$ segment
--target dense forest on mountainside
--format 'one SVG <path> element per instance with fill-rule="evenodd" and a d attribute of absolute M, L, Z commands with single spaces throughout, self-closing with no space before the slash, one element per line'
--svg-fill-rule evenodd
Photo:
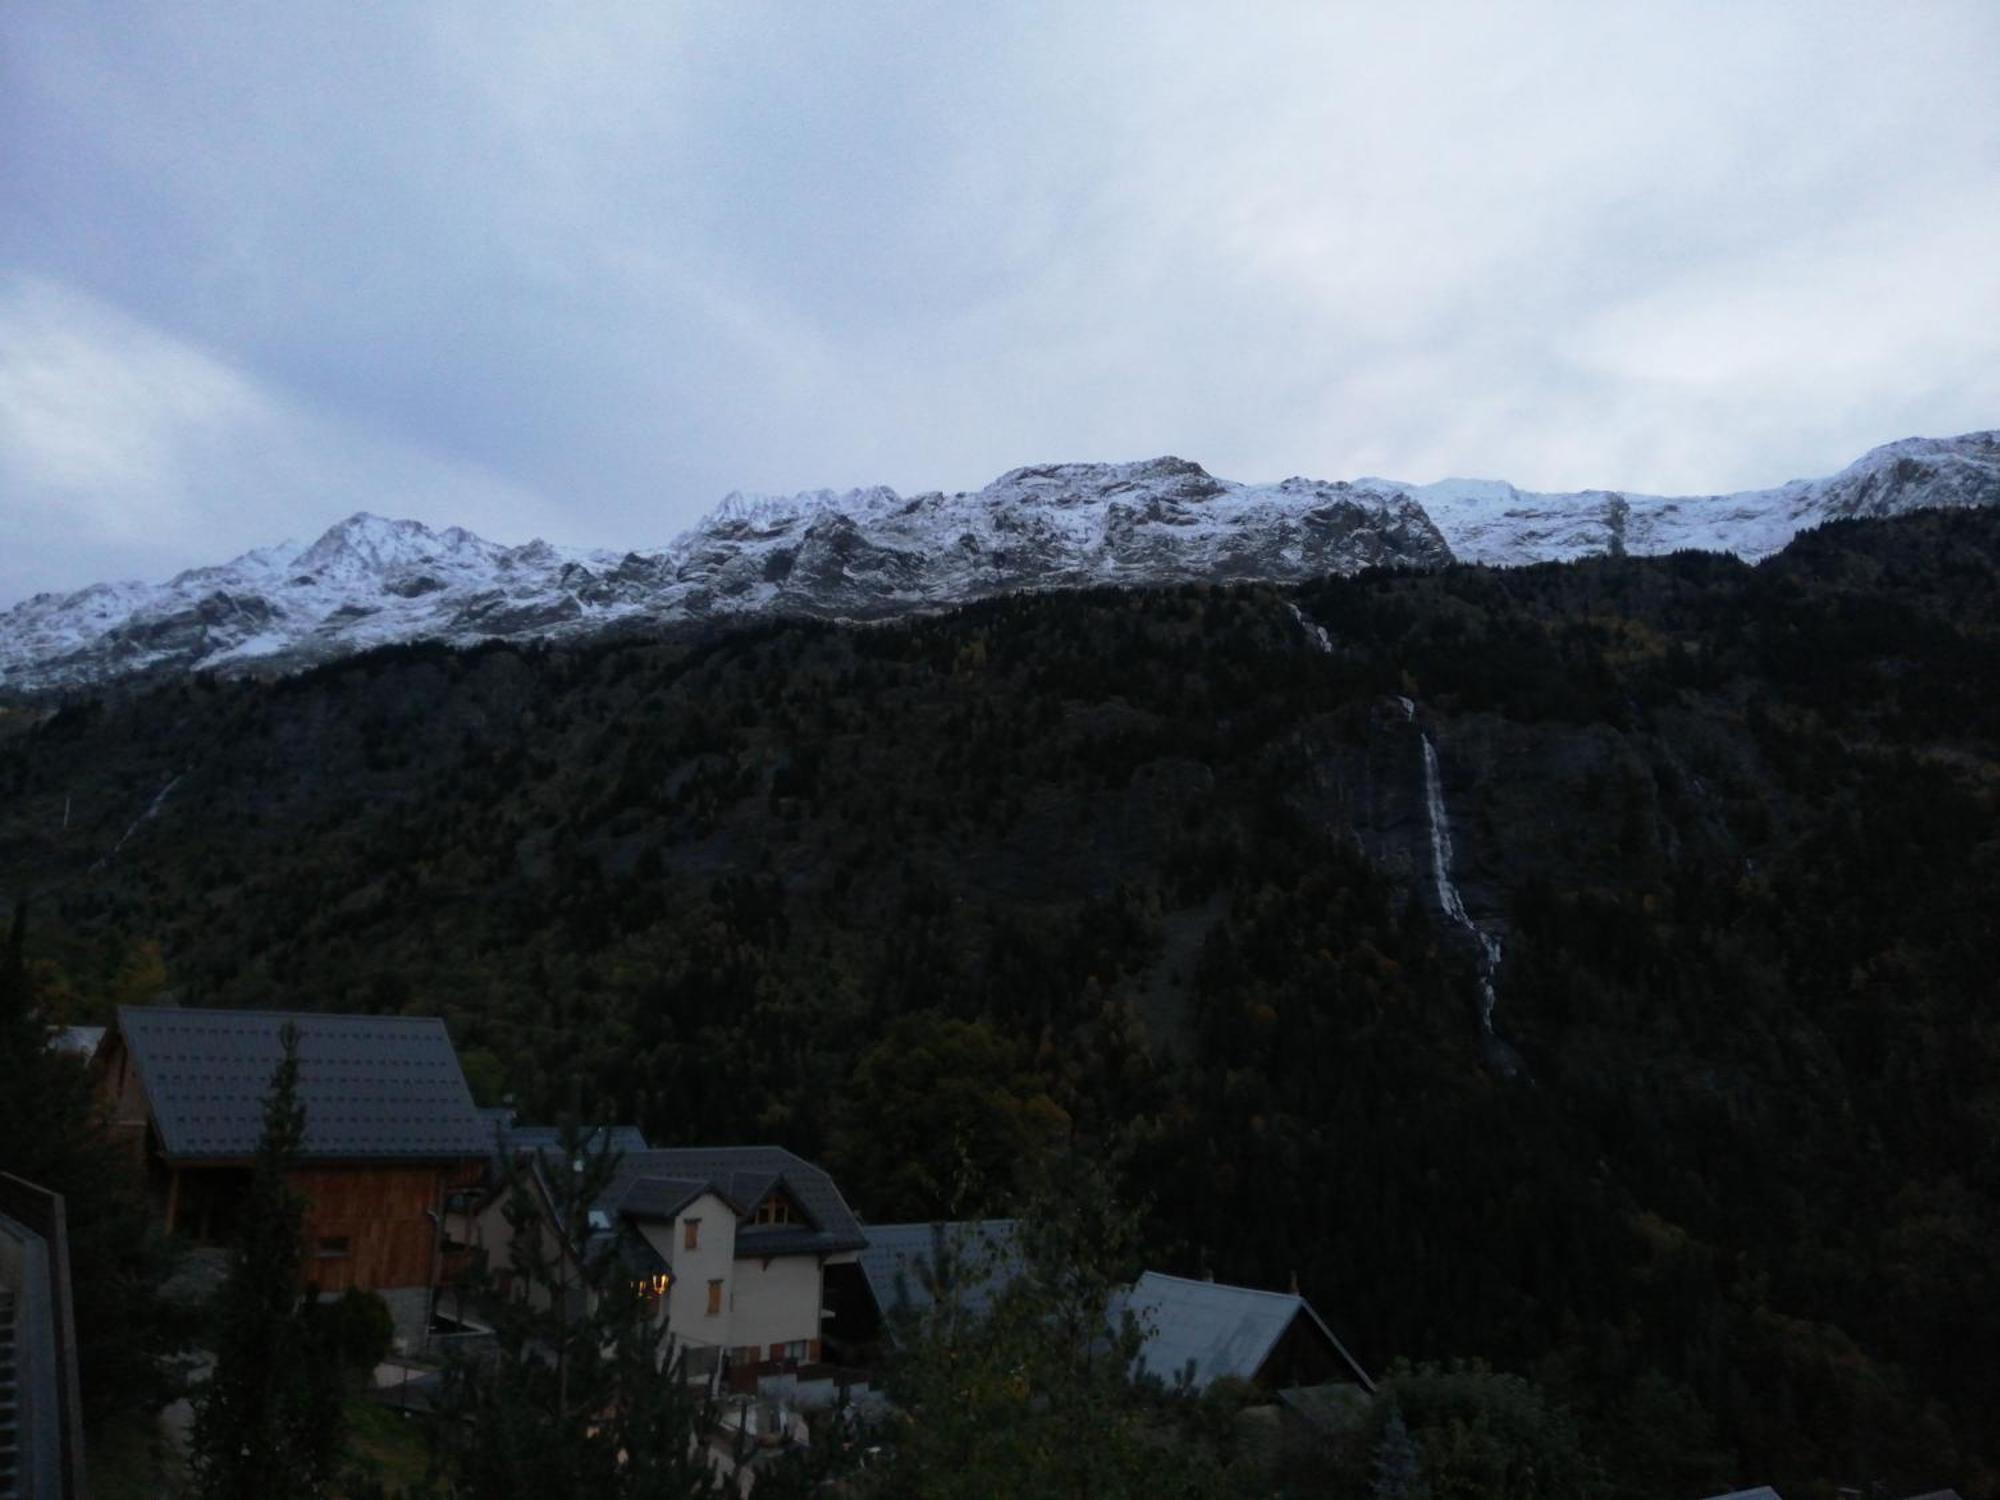
<path fill-rule="evenodd" d="M 1999 1493 L 2000 993 L 2000 513 L 1969 511 L 1826 526 L 1758 568 L 1712 554 L 1363 576 L 1304 585 L 1018 596 L 893 625 L 770 624 L 702 641 L 389 649 L 276 682 L 197 679 L 128 696 L 0 712 L 0 895 L 31 897 L 30 943 L 43 985 L 79 1022 L 162 987 L 183 1003 L 443 1013 L 481 1090 L 543 1116 L 576 1101 L 668 1142 L 774 1140 L 826 1161 L 868 1218 L 977 1213 L 1005 1200 L 1015 1164 L 1064 1139 L 1102 1150 L 1150 1211 L 1149 1264 L 1305 1292 L 1366 1365 L 1469 1355 L 1525 1374 L 1576 1412 L 1616 1494 L 1684 1496 L 1755 1479 L 1801 1495 L 1833 1482 Z M 1466 906 L 1504 940 L 1494 1040 L 1480 1033 L 1475 945 L 1438 911 L 1424 798 L 1423 736 L 1435 745 Z"/>

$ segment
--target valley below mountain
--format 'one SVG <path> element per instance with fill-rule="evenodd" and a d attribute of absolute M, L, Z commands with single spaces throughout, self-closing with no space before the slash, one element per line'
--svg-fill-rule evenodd
<path fill-rule="evenodd" d="M 657 1141 L 772 1140 L 824 1161 L 876 1221 L 1003 1209 L 1014 1163 L 1068 1141 L 1113 1161 L 1169 1271 L 1306 1291 L 1365 1365 L 1467 1356 L 1528 1373 L 1577 1411 L 1618 1495 L 1712 1493 L 1745 1474 L 1803 1487 L 1837 1473 L 1993 1488 L 2000 1293 L 1987 1250 L 2000 1234 L 2000 1038 L 1992 976 L 2000 850 L 2000 513 L 1970 478 L 1956 508 L 1822 523 L 1754 564 L 1712 550 L 1653 555 L 1661 530 L 1577 536 L 1578 560 L 1506 568 L 1444 562 L 1468 537 L 1420 494 L 1369 511 L 1426 564 L 1232 581 L 1021 592 L 857 625 L 770 611 L 706 633 L 391 644 L 274 679 L 205 673 L 0 710 L 0 895 L 27 903 L 33 960 L 76 1022 L 163 986 L 184 1003 L 442 1013 L 491 1100 L 633 1120 Z M 828 519 L 740 507 L 734 565 L 752 569 L 752 534 L 809 539 Z M 1840 503 L 1894 511 L 1899 454 Z"/>

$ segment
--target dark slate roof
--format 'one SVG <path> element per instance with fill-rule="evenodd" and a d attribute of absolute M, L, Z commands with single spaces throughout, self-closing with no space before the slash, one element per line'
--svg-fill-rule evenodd
<path fill-rule="evenodd" d="M 878 1310 L 885 1316 L 900 1305 L 921 1313 L 934 1303 L 935 1269 L 940 1251 L 959 1268 L 958 1289 L 961 1306 L 975 1314 L 984 1313 L 998 1294 L 1014 1281 L 1022 1269 L 1017 1220 L 914 1223 L 864 1226 L 867 1245 L 858 1259 Z"/>
<path fill-rule="evenodd" d="M 1151 1373 L 1171 1383 L 1191 1367 L 1194 1392 L 1199 1392 L 1224 1375 L 1251 1381 L 1287 1329 L 1301 1314 L 1311 1319 L 1364 1388 L 1373 1391 L 1373 1383 L 1302 1296 L 1179 1278 L 1148 1270 L 1114 1306 L 1112 1315 L 1129 1308 L 1149 1330 L 1136 1362 L 1140 1373 Z"/>
<path fill-rule="evenodd" d="M 596 1207 L 632 1218 L 669 1218 L 700 1192 L 713 1191 L 746 1219 L 773 1189 L 782 1186 L 808 1220 L 807 1225 L 740 1226 L 736 1238 L 737 1256 L 822 1254 L 861 1249 L 867 1243 L 858 1222 L 826 1171 L 780 1147 L 766 1146 L 655 1149 L 625 1153 Z"/>
<path fill-rule="evenodd" d="M 281 1056 L 280 1027 L 291 1021 L 300 1033 L 299 1097 L 306 1115 L 303 1159 L 326 1161 L 393 1160 L 424 1161 L 486 1159 L 492 1148 L 492 1132 L 476 1110 L 450 1038 L 438 1018 L 139 1007 L 120 1007 L 117 1025 L 143 1083 L 164 1153 L 181 1161 L 243 1159 L 254 1154 L 261 1131 L 264 1099 Z"/>
<path fill-rule="evenodd" d="M 615 1199 L 609 1191 L 599 1202 L 607 1211 L 632 1218 L 670 1220 L 684 1207 L 710 1189 L 710 1184 L 699 1178 L 643 1176 L 624 1178 L 613 1186 L 619 1191 Z"/>

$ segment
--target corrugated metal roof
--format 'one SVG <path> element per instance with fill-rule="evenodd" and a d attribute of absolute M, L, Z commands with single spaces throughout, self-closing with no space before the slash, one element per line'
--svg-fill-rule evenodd
<path fill-rule="evenodd" d="M 492 1131 L 475 1108 L 450 1038 L 438 1018 L 139 1007 L 120 1007 L 117 1025 L 145 1087 L 163 1149 L 168 1158 L 182 1161 L 244 1159 L 254 1154 L 261 1131 L 264 1100 L 282 1054 L 279 1031 L 288 1021 L 300 1031 L 299 1097 L 306 1114 L 302 1158 L 309 1160 L 454 1160 L 487 1158 L 492 1150 Z"/>
<path fill-rule="evenodd" d="M 1252 1381 L 1283 1335 L 1301 1315 L 1311 1320 L 1366 1389 L 1374 1389 L 1371 1381 L 1303 1297 L 1170 1276 L 1148 1270 L 1111 1309 L 1114 1319 L 1129 1308 L 1148 1332 L 1137 1360 L 1137 1373 L 1153 1375 L 1170 1384 L 1190 1370 L 1194 1392 L 1225 1376 Z"/>
<path fill-rule="evenodd" d="M 995 1297 L 1021 1273 L 1017 1220 L 990 1220 L 869 1225 L 862 1228 L 868 1244 L 858 1259 L 879 1311 L 884 1315 L 901 1305 L 920 1313 L 932 1306 L 940 1259 L 950 1274 L 955 1267 L 957 1290 L 962 1307 L 975 1314 L 985 1313 Z"/>

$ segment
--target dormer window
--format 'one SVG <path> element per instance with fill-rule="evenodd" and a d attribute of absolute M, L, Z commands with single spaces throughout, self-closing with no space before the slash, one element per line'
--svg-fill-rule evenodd
<path fill-rule="evenodd" d="M 788 1225 L 799 1221 L 788 1200 L 780 1195 L 774 1194 L 757 1207 L 752 1222 L 759 1226 Z"/>

